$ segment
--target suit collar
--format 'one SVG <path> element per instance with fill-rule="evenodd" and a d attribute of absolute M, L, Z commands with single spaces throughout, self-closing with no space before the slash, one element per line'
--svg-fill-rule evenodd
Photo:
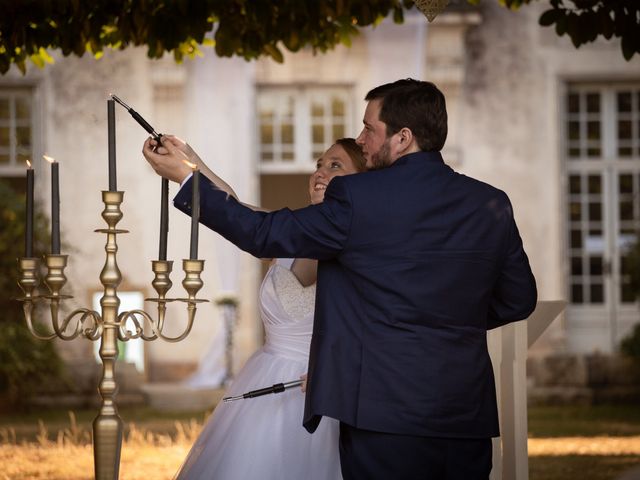
<path fill-rule="evenodd" d="M 421 152 L 416 152 L 405 155 L 397 159 L 391 166 L 402 165 L 419 162 L 431 162 L 444 163 L 443 159 L 440 152 L 435 152 L 419 151 Z"/>

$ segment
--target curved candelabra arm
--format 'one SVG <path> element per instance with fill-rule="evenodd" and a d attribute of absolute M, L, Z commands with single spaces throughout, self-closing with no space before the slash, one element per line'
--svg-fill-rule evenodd
<path fill-rule="evenodd" d="M 125 316 L 121 315 L 120 319 L 122 334 L 126 339 L 137 338 L 135 334 L 129 333 L 122 322 L 132 318 L 137 330 L 141 328 L 135 314 L 139 314 L 148 320 L 153 331 L 153 336 L 146 336 L 142 331 L 138 336 L 146 340 L 154 340 L 159 337 L 168 342 L 178 342 L 187 337 L 192 328 L 196 310 L 196 304 L 207 300 L 196 299 L 196 295 L 203 285 L 200 275 L 203 269 L 204 260 L 183 260 L 183 269 L 185 273 L 185 277 L 182 283 L 188 294 L 188 298 L 178 299 L 166 299 L 166 294 L 172 285 L 169 277 L 172 270 L 173 261 L 152 261 L 152 267 L 155 277 L 152 284 L 158 295 L 158 298 L 149 298 L 145 300 L 158 303 L 158 317 L 156 322 L 147 314 L 140 310 L 129 312 Z M 166 303 L 173 301 L 177 300 L 188 303 L 188 315 L 187 326 L 183 333 L 175 337 L 168 336 L 163 333 L 166 313 Z"/>
<path fill-rule="evenodd" d="M 200 276 L 204 266 L 204 260 L 190 259 L 183 259 L 183 269 L 185 273 L 185 277 L 181 283 L 187 292 L 188 297 L 177 300 L 187 303 L 188 315 L 187 326 L 184 332 L 180 335 L 176 337 L 168 337 L 160 332 L 159 335 L 163 340 L 170 342 L 179 342 L 188 336 L 192 328 L 196 312 L 196 304 L 208 301 L 196 298 L 197 292 L 202 288 L 203 284 Z"/>
<path fill-rule="evenodd" d="M 102 336 L 103 325 L 102 318 L 98 312 L 85 308 L 81 308 L 75 310 L 65 318 L 61 325 L 55 330 L 58 337 L 64 340 L 71 340 L 81 335 L 92 341 L 98 340 Z M 74 317 L 80 316 L 71 333 L 65 333 Z M 92 321 L 89 325 L 85 325 L 88 318 Z M 55 328 L 58 322 L 54 322 Z M 51 309 L 53 310 L 53 303 Z"/>
<path fill-rule="evenodd" d="M 132 310 L 130 311 L 122 312 L 118 317 L 118 339 L 122 341 L 126 341 L 134 339 L 141 338 L 146 341 L 151 341 L 158 338 L 158 329 L 157 324 L 150 315 L 143 310 Z M 149 323 L 153 332 L 153 335 L 146 335 L 144 332 L 144 328 L 138 319 L 137 315 L 139 315 L 146 319 Z M 131 331 L 127 326 L 129 319 L 134 323 L 135 332 Z"/>
<path fill-rule="evenodd" d="M 36 338 L 40 340 L 50 340 L 57 337 L 57 333 L 46 334 L 42 334 L 38 333 L 34 327 L 32 320 L 33 304 L 35 303 L 31 300 L 23 300 L 23 308 L 25 319 L 29 332 Z"/>
<path fill-rule="evenodd" d="M 29 257 L 23 257 L 18 259 L 19 276 L 18 283 L 25 296 L 17 299 L 23 303 L 23 308 L 25 319 L 29 332 L 36 338 L 42 340 L 50 340 L 56 337 L 56 333 L 48 334 L 41 334 L 36 331 L 33 324 L 32 317 L 35 300 L 39 298 L 36 292 L 39 282 L 37 273 L 39 262 L 37 258 Z"/>

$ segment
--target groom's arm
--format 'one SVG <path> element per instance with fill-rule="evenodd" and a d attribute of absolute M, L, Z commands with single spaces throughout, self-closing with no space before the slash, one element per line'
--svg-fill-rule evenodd
<path fill-rule="evenodd" d="M 487 329 L 491 329 L 502 326 L 508 323 L 528 318 L 535 308 L 537 299 L 537 290 L 535 280 L 517 228 L 510 203 L 505 210 L 507 224 L 506 228 L 505 255 L 493 293 L 493 297 L 489 309 Z"/>
<path fill-rule="evenodd" d="M 284 209 L 268 213 L 251 210 L 217 187 L 207 179 L 200 177 L 200 222 L 215 231 L 240 248 L 259 258 L 303 258 L 326 259 L 334 257 L 342 250 L 347 241 L 351 219 L 351 204 L 348 192 L 340 178 L 334 178 L 325 193 L 325 200 L 322 204 L 295 210 Z M 191 215 L 192 179 L 188 179 L 174 199 L 174 205 L 186 214 Z"/>

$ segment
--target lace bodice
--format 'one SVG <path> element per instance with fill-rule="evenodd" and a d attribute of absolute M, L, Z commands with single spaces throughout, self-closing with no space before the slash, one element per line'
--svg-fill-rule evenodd
<path fill-rule="evenodd" d="M 262 284 L 260 292 L 260 309 L 266 335 L 265 350 L 271 353 L 299 359 L 307 359 L 312 332 L 315 298 L 315 284 L 304 288 L 290 269 L 294 259 L 278 259 L 269 269 Z"/>

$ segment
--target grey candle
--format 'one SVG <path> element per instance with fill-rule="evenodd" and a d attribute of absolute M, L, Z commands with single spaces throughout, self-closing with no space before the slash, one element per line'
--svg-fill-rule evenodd
<path fill-rule="evenodd" d="M 109 191 L 117 191 L 116 162 L 116 153 L 115 151 L 116 147 L 115 138 L 115 103 L 113 99 L 107 99 L 108 127 L 108 169 Z"/>
<path fill-rule="evenodd" d="M 60 203 L 59 190 L 59 163 L 54 160 L 51 163 L 52 170 L 51 171 L 51 201 L 52 203 L 51 208 L 51 223 L 52 227 L 51 236 L 51 254 L 60 254 L 60 230 L 59 207 Z"/>
<path fill-rule="evenodd" d="M 25 257 L 29 258 L 33 256 L 33 225 L 34 203 L 34 171 L 29 161 L 27 161 L 28 166 L 26 178 L 26 214 L 25 237 Z"/>
<path fill-rule="evenodd" d="M 160 223 L 159 252 L 158 260 L 167 260 L 167 249 L 168 227 L 168 193 L 169 187 L 167 178 L 162 178 L 161 185 L 161 200 Z"/>
<path fill-rule="evenodd" d="M 200 213 L 199 186 L 199 179 L 200 173 L 198 169 L 194 169 L 192 180 L 192 201 L 191 224 L 190 258 L 193 260 L 197 259 L 198 243 L 199 211 Z"/>

